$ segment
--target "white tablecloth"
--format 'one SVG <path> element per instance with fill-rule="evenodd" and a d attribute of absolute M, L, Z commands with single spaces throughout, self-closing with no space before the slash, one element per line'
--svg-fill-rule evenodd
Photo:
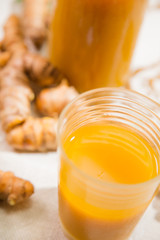
<path fill-rule="evenodd" d="M 5 142 L 3 133 L 0 132 L 0 169 L 7 171 L 13 171 L 17 176 L 25 178 L 31 181 L 35 187 L 35 193 L 30 200 L 13 208 L 8 207 L 1 204 L 0 207 L 0 240 L 64 240 L 64 237 L 60 227 L 58 218 L 57 195 L 57 183 L 58 161 L 57 153 L 31 154 L 19 153 L 13 152 Z M 155 62 L 160 59 L 160 10 L 155 10 L 152 8 L 147 13 L 145 19 L 137 45 L 137 46 L 133 60 L 132 68 L 143 66 Z M 133 240 L 160 240 L 160 198 L 156 197 L 155 199 L 145 214 L 132 237 Z M 13 10 L 13 0 L 0 0 L 0 26 L 2 26 L 6 18 Z M 0 30 L 0 37 L 2 37 L 3 32 L 1 27 Z M 151 0 L 153 4 L 156 0 Z"/>

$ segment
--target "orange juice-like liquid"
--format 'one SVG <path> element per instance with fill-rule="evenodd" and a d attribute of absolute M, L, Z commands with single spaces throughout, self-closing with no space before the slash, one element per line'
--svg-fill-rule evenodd
<path fill-rule="evenodd" d="M 99 180 L 103 183 L 126 184 L 131 185 L 145 182 L 157 176 L 159 171 L 159 168 L 154 150 L 147 140 L 139 135 L 131 129 L 115 124 L 101 124 L 95 123 L 82 126 L 71 133 L 68 137 L 63 139 L 63 147 L 67 156 L 84 175 L 87 175 L 95 180 Z M 145 203 L 137 202 L 136 197 L 131 208 L 129 201 L 119 208 L 121 202 L 115 203 L 114 198 L 112 206 L 112 200 L 101 201 L 99 205 L 99 199 L 102 198 L 97 189 L 97 198 L 93 197 L 96 192 L 86 190 L 85 182 L 80 184 L 77 180 L 78 176 L 73 174 L 72 166 L 70 166 L 62 160 L 60 171 L 59 196 L 59 208 L 61 220 L 67 234 L 71 236 L 69 239 L 84 240 L 122 240 L 127 239 L 139 219 L 149 203 L 147 200 Z M 91 199 L 92 203 L 88 200 Z"/>
<path fill-rule="evenodd" d="M 112 87 L 123 85 L 127 79 L 130 63 L 137 37 L 143 18 L 147 2 L 147 0 L 66 0 L 58 0 L 50 31 L 49 50 L 50 59 L 54 65 L 60 68 L 66 75 L 69 79 L 70 83 L 74 85 L 80 92 L 99 87 L 111 86 Z"/>

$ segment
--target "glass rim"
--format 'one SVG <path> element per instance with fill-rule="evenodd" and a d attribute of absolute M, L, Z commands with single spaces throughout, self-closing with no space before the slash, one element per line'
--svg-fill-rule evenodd
<path fill-rule="evenodd" d="M 82 93 L 73 100 L 65 107 L 60 115 L 59 122 L 58 120 L 57 137 L 58 147 L 62 153 L 62 154 L 69 164 L 69 165 L 73 167 L 73 169 L 83 177 L 89 180 L 89 182 L 97 184 L 100 186 L 107 188 L 107 187 L 111 187 L 115 189 L 119 188 L 120 189 L 126 189 L 130 188 L 131 189 L 140 188 L 146 185 L 147 184 L 151 185 L 157 182 L 159 182 L 160 184 L 160 173 L 155 177 L 151 179 L 144 182 L 133 184 L 127 184 L 110 182 L 104 181 L 100 179 L 90 176 L 82 170 L 81 170 L 76 166 L 72 160 L 70 160 L 65 151 L 62 145 L 60 129 L 66 114 L 73 104 L 82 99 L 88 96 L 88 97 L 92 94 L 96 93 L 100 93 L 107 92 L 105 93 L 114 92 L 119 92 L 123 93 L 132 94 L 133 97 L 139 97 L 139 100 L 147 101 L 154 105 L 152 106 L 159 107 L 160 109 L 160 104 L 158 103 L 146 96 L 133 90 L 129 90 L 121 87 L 115 88 L 109 87 L 106 87 L 102 88 L 98 88 L 91 90 Z M 160 117 L 151 109 L 147 108 L 149 110 L 160 120 Z M 143 107 L 146 108 L 145 106 Z"/>

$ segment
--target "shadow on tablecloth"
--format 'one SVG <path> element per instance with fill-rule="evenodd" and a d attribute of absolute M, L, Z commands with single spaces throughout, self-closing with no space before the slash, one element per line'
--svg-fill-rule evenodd
<path fill-rule="evenodd" d="M 3 240 L 65 240 L 60 225 L 58 215 L 57 188 L 53 188 L 51 189 L 37 189 L 35 194 L 31 198 L 31 199 L 17 206 L 11 208 L 3 204 L 0 205 L 0 239 Z"/>
<path fill-rule="evenodd" d="M 9 207 L 3 204 L 0 204 L 0 240 L 66 240 L 62 232 L 59 221 L 58 213 L 57 188 L 49 188 L 47 189 L 37 189 L 35 193 L 30 200 L 23 203 L 14 207 Z M 153 203 L 147 211 L 140 224 L 138 224 L 138 228 L 132 236 L 131 239 L 136 240 L 155 240 L 159 239 L 160 233 L 158 226 L 159 226 L 160 217 L 160 196 L 158 196 L 154 199 Z M 157 230 L 157 232 L 154 231 Z"/>

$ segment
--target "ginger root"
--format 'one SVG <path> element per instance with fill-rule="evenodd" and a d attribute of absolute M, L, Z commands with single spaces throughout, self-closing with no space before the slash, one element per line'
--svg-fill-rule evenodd
<path fill-rule="evenodd" d="M 47 9 L 50 2 L 50 0 L 24 0 L 23 17 L 22 19 L 25 37 L 26 38 L 30 39 L 34 43 L 37 48 L 40 48 L 47 36 L 48 18 L 48 13 Z"/>
<path fill-rule="evenodd" d="M 25 45 L 21 27 L 20 20 L 16 15 L 11 15 L 13 16 L 10 16 L 6 23 L 4 27 L 4 38 L 2 42 L 2 45 L 3 49 L 4 49 L 12 54 L 12 58 L 11 61 L 12 65 L 27 74 L 30 79 L 31 80 L 35 82 L 41 86 L 49 86 L 56 83 L 56 84 L 65 79 L 65 77 L 63 73 L 58 69 L 53 66 L 47 59 L 43 57 L 38 54 L 34 54 L 30 52 L 28 50 L 26 45 Z"/>
<path fill-rule="evenodd" d="M 24 42 L 23 37 L 22 31 L 21 29 L 21 25 L 19 19 L 16 15 L 11 15 L 6 22 L 4 26 L 4 37 L 1 43 L 1 45 L 2 49 L 6 51 L 6 50 L 10 52 L 11 54 L 15 54 L 16 55 L 18 53 L 23 52 L 27 50 L 27 48 Z"/>
<path fill-rule="evenodd" d="M 42 86 L 49 86 L 52 84 L 58 83 L 65 79 L 65 76 L 46 59 L 38 54 L 34 54 L 30 52 L 24 42 L 23 34 L 22 34 L 20 21 L 18 17 L 13 14 L 7 21 L 4 27 L 4 38 L 1 45 L 1 49 L 10 53 L 11 57 L 9 61 L 6 65 L 0 72 L 0 117 L 3 129 L 6 133 L 9 144 L 14 148 L 21 151 L 45 151 L 56 150 L 57 145 L 56 140 L 56 131 L 57 119 L 49 118 L 31 118 L 31 103 L 34 99 L 34 93 L 30 85 L 30 80 L 31 80 Z M 65 81 L 56 88 L 48 91 L 48 94 L 50 91 L 57 97 L 52 99 L 52 106 L 48 111 L 48 116 L 57 116 L 66 104 L 78 94 L 75 89 L 68 86 Z M 50 102 L 49 98 L 47 98 L 46 102 Z M 54 110 L 54 112 L 50 113 Z"/>
<path fill-rule="evenodd" d="M 60 80 L 63 76 L 60 71 L 53 67 L 53 65 L 46 59 L 38 55 L 35 55 L 29 52 L 24 42 L 23 36 L 21 32 L 21 28 L 20 21 L 18 17 L 13 14 L 7 21 L 4 27 L 4 38 L 1 44 L 6 51 L 12 54 L 12 56 L 5 68 L 0 71 L 0 116 L 2 123 L 3 129 L 8 132 L 10 129 L 23 122 L 31 115 L 31 108 L 30 104 L 34 99 L 34 94 L 30 86 L 28 77 L 29 77 L 42 84 L 47 85 L 56 82 L 56 79 Z M 29 75 L 27 78 L 27 74 Z"/>
<path fill-rule="evenodd" d="M 74 87 L 69 87 L 67 82 L 66 81 L 62 81 L 62 83 L 58 86 L 54 88 L 44 89 L 41 91 L 37 98 L 36 103 L 37 108 L 41 114 L 52 117 L 58 116 L 66 105 L 70 102 L 77 96 L 78 96 L 78 93 Z"/>
<path fill-rule="evenodd" d="M 8 63 L 0 72 L 0 117 L 2 124 L 2 128 L 7 132 L 14 127 L 19 124 L 25 121 L 26 118 L 31 114 L 30 107 L 30 103 L 34 98 L 34 94 L 30 86 L 29 81 L 26 75 L 22 72 L 23 66 L 21 58 L 26 50 L 26 47 L 23 42 L 22 37 L 20 25 L 19 21 L 17 17 L 13 15 L 7 21 L 4 27 L 4 38 L 2 42 L 2 48 L 11 54 L 11 58 Z"/>
<path fill-rule="evenodd" d="M 23 124 L 18 126 L 12 130 L 7 134 L 7 139 L 10 145 L 11 144 L 16 150 L 25 151 L 42 151 L 40 152 L 47 151 L 56 150 L 57 146 L 56 136 L 57 126 L 57 119 L 49 118 L 50 117 L 39 118 L 35 118 L 29 117 Z"/>
<path fill-rule="evenodd" d="M 12 55 L 8 52 L 0 52 L 0 68 L 5 66 L 8 62 L 11 56 Z"/>
<path fill-rule="evenodd" d="M 51 85 L 60 83 L 62 80 L 66 79 L 65 75 L 57 68 L 52 65 L 47 59 L 39 55 L 28 52 L 24 55 L 23 59 L 24 65 L 24 71 L 32 81 L 38 84 L 39 86 L 44 87 L 44 86 L 46 87 Z"/>
<path fill-rule="evenodd" d="M 7 132 L 19 124 L 20 124 L 26 120 L 31 114 L 30 102 L 34 99 L 34 94 L 29 85 L 27 77 L 21 72 L 12 66 L 8 65 L 5 69 L 1 71 L 0 76 L 0 117 L 2 124 L 2 126 L 3 130 Z"/>
<path fill-rule="evenodd" d="M 17 204 L 18 203 L 22 202 L 27 199 L 32 195 L 34 191 L 34 187 L 33 186 L 30 182 L 17 177 L 11 172 L 4 172 L 0 170 L 0 200 L 3 201 L 7 202 L 10 206 L 13 206 Z"/>

